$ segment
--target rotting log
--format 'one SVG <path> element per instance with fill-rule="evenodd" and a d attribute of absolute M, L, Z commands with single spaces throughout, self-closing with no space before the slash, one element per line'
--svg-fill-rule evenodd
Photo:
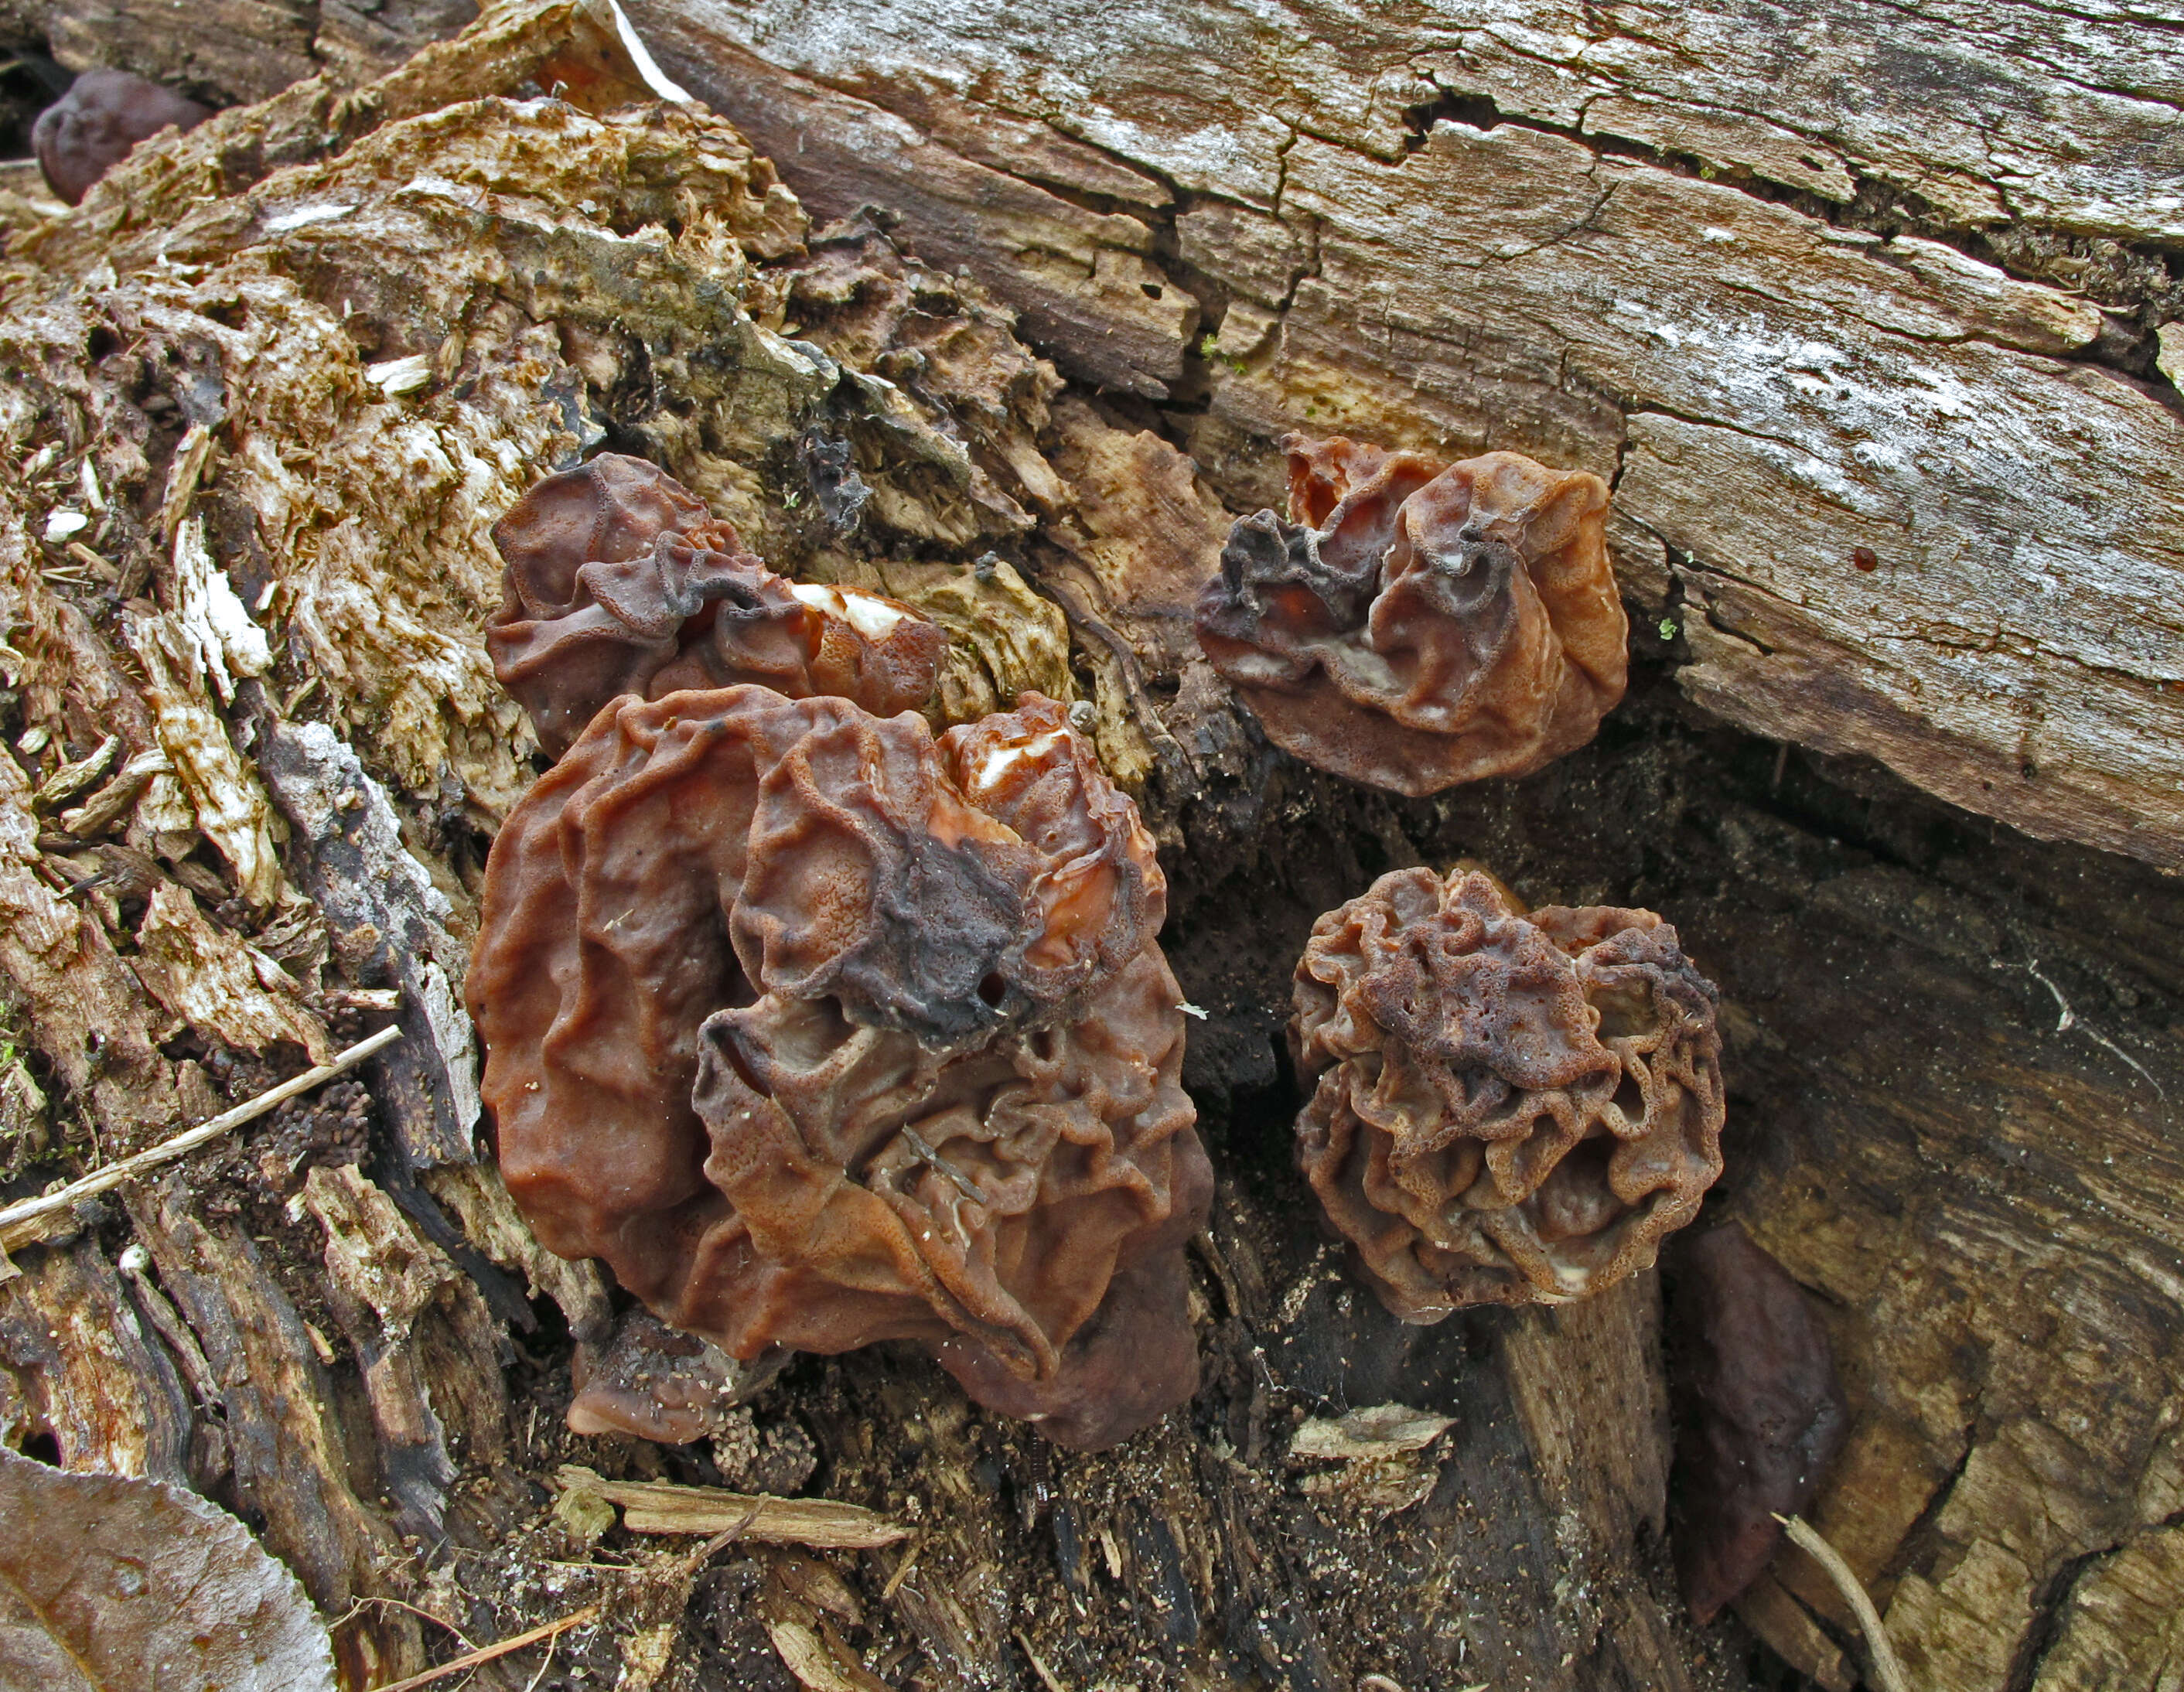
<path fill-rule="evenodd" d="M 773 1491 L 734 1466 L 822 1460 L 827 1491 L 913 1526 L 904 1547 L 811 1569 L 757 1550 L 557 1649 L 597 1675 L 782 1685 L 826 1628 L 887 1684 L 1088 1684 L 1723 1688 L 1752 1684 L 1752 1629 L 1824 1686 L 1855 1674 L 1847 1612 L 1795 1552 L 1716 1629 L 1684 1623 L 1666 1559 L 1667 1415 L 1651 1277 L 1587 1305 L 1401 1327 L 1318 1244 L 1287 1155 L 1294 1100 L 1274 1052 L 1291 966 L 1311 921 L 1390 866 L 1479 856 L 1531 898 L 1657 907 L 1726 991 L 1731 1167 L 1719 1202 L 1824 1300 L 1855 1422 L 1815 1521 L 1874 1589 L 1919 1685 L 2062 1692 L 2145 1678 L 2176 1648 L 2183 1172 L 2168 1124 L 2184 1080 L 2183 899 L 2154 867 L 2177 856 L 2163 582 L 2176 561 L 2175 397 L 2150 359 L 2164 294 L 2159 130 L 2129 127 L 2173 91 L 2111 26 L 2075 19 L 2064 80 L 2027 69 L 2014 11 L 1888 29 L 1836 8 L 1826 39 L 1897 42 L 1853 64 L 1836 47 L 1751 99 L 1726 95 L 1770 49 L 1698 13 L 1682 42 L 1541 12 L 1481 24 L 1207 12 L 1054 16 L 842 7 L 782 20 L 718 7 L 638 12 L 670 70 L 738 125 L 655 104 L 603 19 L 566 5 L 506 14 L 353 99 L 330 77 L 227 115 L 18 244 L 7 287 L 11 486 L 0 531 L 14 753 L 0 759 L 8 1155 L 39 1180 L 139 1147 L 303 1063 L 253 1030 L 345 1018 L 398 989 L 404 1059 L 376 1071 L 366 1161 L 302 1111 L 136 1193 L 0 1288 L 0 1428 L 68 1462 L 186 1476 L 247 1515 L 333 1617 L 350 1684 L 376 1684 L 453 1649 L 397 1598 L 489 1640 L 590 1600 L 585 1537 L 549 1513 L 555 1467 Z M 1102 759 L 1142 796 L 1177 887 L 1167 948 L 1197 1006 L 1189 1071 L 1224 1183 L 1195 1267 L 1208 1383 L 1190 1413 L 1109 1457 L 1058 1457 L 906 1356 L 800 1363 L 708 1456 L 565 1433 L 568 1354 L 606 1321 L 596 1273 L 539 1254 L 471 1144 L 458 986 L 480 852 L 531 765 L 478 643 L 497 577 L 484 530 L 533 475 L 599 440 L 657 459 L 788 570 L 878 587 L 928 607 L 955 637 L 942 709 L 970 716 L 1028 684 L 1091 704 Z M 1194 654 L 1185 612 L 1230 517 L 1271 498 L 1275 432 L 1346 426 L 1424 445 L 1511 444 L 1617 477 L 1619 565 L 1643 621 L 1639 687 L 1596 744 L 1529 781 L 1392 802 L 1273 759 Z M 1447 1416 L 1423 1502 L 1384 1516 L 1375 1487 L 1289 1452 L 1301 1420 L 1391 1401 Z M 108 836 L 71 841 L 31 801 L 40 781 L 110 733 L 168 760 Z M 794 449 L 812 430 L 849 443 L 871 497 L 853 532 L 829 522 Z M 270 642 L 263 668 L 197 560 L 201 547 Z M 43 537 L 53 510 L 81 509 L 89 559 Z M 228 984 L 220 999 L 181 992 L 177 956 Z M 1828 75 L 1873 94 L 1827 121 Z M 1916 789 L 2062 841 L 2039 845 Z M 1970 106 L 1931 122 L 1942 72 Z M 483 1671 L 524 1686 L 538 1652 Z"/>

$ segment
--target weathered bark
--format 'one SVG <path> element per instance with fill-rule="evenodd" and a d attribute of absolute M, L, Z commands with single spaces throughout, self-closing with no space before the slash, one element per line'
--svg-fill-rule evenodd
<path fill-rule="evenodd" d="M 298 1060 L 254 1030 L 345 1026 L 396 988 L 406 1040 L 369 1075 L 376 1122 L 360 1170 L 294 1116 L 137 1193 L 0 1288 L 0 1432 L 80 1465 L 183 1475 L 247 1513 L 328 1611 L 398 1595 L 488 1637 L 566 1611 L 612 1575 L 554 1575 L 586 1543 L 543 1517 L 555 1466 L 715 1482 L 742 1459 L 573 1438 L 558 1427 L 569 1352 L 609 1322 L 597 1273 L 543 1256 L 480 1162 L 459 982 L 481 849 L 532 768 L 478 638 L 497 578 L 484 531 L 532 476 L 603 438 L 657 459 L 784 569 L 911 598 L 950 630 L 942 712 L 971 717 L 1028 686 L 1085 699 L 1107 767 L 1142 794 L 1176 888 L 1167 947 L 1195 1005 L 1188 1071 L 1223 1183 L 1195 1270 L 1208 1383 L 1192 1410 L 1109 1456 L 1058 1458 L 907 1356 L 800 1363 L 756 1403 L 751 1450 L 816 1446 L 827 1491 L 916 1524 L 915 1540 L 817 1575 L 771 1552 L 634 1605 L 563 1660 L 775 1685 L 838 1623 L 890 1685 L 1070 1684 L 1736 1688 L 1751 1627 L 1822 1685 L 1856 1677 L 1847 1612 L 1794 1552 L 1716 1629 L 1684 1622 L 1664 1551 L 1669 1446 L 1652 1277 L 1579 1307 L 1396 1325 L 1318 1244 L 1287 1147 L 1295 1105 L 1274 1049 L 1310 921 L 1392 865 L 1479 855 L 1532 899 L 1652 905 L 1724 986 L 1732 1121 L 1719 1204 L 1823 1300 L 1855 1420 L 1815 1517 L 1873 1587 L 1923 1688 L 2053 1691 L 2153 1681 L 2178 1648 L 2182 1165 L 2165 1127 L 2184 1077 L 2184 899 L 2143 863 L 2023 838 L 1919 794 L 2165 865 L 2184 860 L 2174 734 L 2178 413 L 2148 331 L 2177 300 L 2159 263 L 2173 72 L 2123 24 L 2072 19 L 2060 77 L 2027 67 L 2031 8 L 1950 19 L 1691 14 L 1644 28 L 1534 9 L 1459 25 L 1425 15 L 803 6 L 792 17 L 666 1 L 639 15 L 671 71 L 738 124 L 648 104 L 606 22 L 566 6 L 506 16 L 353 99 L 310 81 L 150 157 L 18 246 L 0 326 L 8 450 L 32 467 L 0 501 L 0 606 L 13 709 L 0 782 L 6 1125 L 41 1179 L 206 1115 Z M 1635 696 L 1594 745 L 1528 781 L 1390 802 L 1273 757 L 1196 655 L 1186 613 L 1230 517 L 1273 497 L 1272 435 L 1292 426 L 1435 446 L 1514 446 L 1614 477 L 1624 589 L 1648 614 Z M 103 840 L 70 839 L 32 792 L 109 732 L 167 763 Z M 1297 1423 L 1392 1400 L 1455 1421 L 1398 1475 L 1290 1456 Z M 352 1685 L 420 1666 L 441 1640 L 399 1608 L 368 1605 L 338 1635 Z M 849 442 L 871 498 L 855 530 L 825 520 L 794 449 L 811 431 Z M 88 557 L 43 537 L 53 510 L 82 509 Z M 139 70 L 188 75 L 180 45 L 149 37 Z M 1877 756 L 1911 782 L 1770 742 Z"/>

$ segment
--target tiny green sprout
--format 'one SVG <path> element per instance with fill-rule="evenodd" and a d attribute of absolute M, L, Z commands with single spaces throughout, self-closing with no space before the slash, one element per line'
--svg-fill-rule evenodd
<path fill-rule="evenodd" d="M 1216 356 L 1218 338 L 1216 331 L 1208 329 L 1201 337 L 1196 350 L 1197 356 L 1201 359 L 1210 360 Z"/>
<path fill-rule="evenodd" d="M 792 510 L 796 509 L 802 504 L 803 494 L 801 490 L 791 488 L 784 492 L 783 502 L 786 508 Z"/>
<path fill-rule="evenodd" d="M 1664 642 L 1674 639 L 1678 632 L 1678 626 L 1673 618 L 1664 617 L 1659 621 L 1658 630 L 1660 638 Z"/>

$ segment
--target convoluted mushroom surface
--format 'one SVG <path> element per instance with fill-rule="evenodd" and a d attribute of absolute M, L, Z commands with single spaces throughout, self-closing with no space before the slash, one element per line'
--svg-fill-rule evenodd
<path fill-rule="evenodd" d="M 1469 780 L 1527 773 L 1587 742 L 1625 690 L 1628 628 L 1605 548 L 1606 484 L 1591 473 L 1554 470 L 1513 453 L 1496 452 L 1454 464 L 1351 441 L 1289 438 L 1289 516 L 1266 510 L 1236 522 L 1195 613 L 1201 646 L 1279 746 L 1303 760 L 1349 779 L 1418 797 Z"/>
<path fill-rule="evenodd" d="M 1147 832 L 1052 700 L 1027 693 L 1017 710 L 933 737 L 922 719 L 743 685 L 607 709 L 515 810 L 493 849 L 469 994 L 488 1051 L 484 1087 L 509 1188 L 550 1250 L 599 1258 L 665 1321 L 749 1359 L 776 1345 L 834 1353 L 889 1338 L 922 1341 L 981 1402 L 1037 1421 L 1056 1442 L 1095 1449 L 1125 1438 L 1195 1389 L 1182 1250 L 1209 1205 L 1212 1176 L 1180 1080 L 1182 998 L 1156 943 L 1166 891 Z"/>
<path fill-rule="evenodd" d="M 939 627 L 895 600 L 832 587 L 792 582 L 773 573 L 686 488 L 649 462 L 623 455 L 605 454 L 540 481 L 493 528 L 504 565 L 504 603 L 488 629 L 487 645 L 499 681 L 528 712 L 543 749 L 557 758 L 609 700 L 628 693 L 655 699 L 679 690 L 757 682 L 788 696 L 839 694 L 882 715 L 920 707 L 932 692 L 947 637 Z"/>
<path fill-rule="evenodd" d="M 1298 969 L 1290 1035 L 1301 1082 L 1311 1093 L 1297 1126 L 1297 1159 L 1327 1213 L 1389 1308 L 1408 1322 L 1432 1322 L 1464 1305 L 1568 1301 L 1591 1294 L 1652 1264 L 1663 1237 L 1691 1220 L 1719 1170 L 1724 1105 L 1713 988 L 1681 955 L 1674 930 L 1651 912 L 1597 907 L 1517 912 L 1489 877 L 1458 870 L 1444 879 L 1423 868 L 1393 872 L 1317 924 Z"/>

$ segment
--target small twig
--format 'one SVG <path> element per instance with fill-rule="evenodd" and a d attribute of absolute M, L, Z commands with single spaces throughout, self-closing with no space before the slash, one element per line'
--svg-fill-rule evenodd
<path fill-rule="evenodd" d="M 943 1157 L 934 1148 L 905 1124 L 899 1130 L 919 1160 L 945 1177 L 967 1197 L 974 1202 L 985 1202 L 986 1196 L 978 1186 Z"/>
<path fill-rule="evenodd" d="M 1014 1639 L 1028 1659 L 1046 1692 L 1068 1692 L 1068 1689 L 1036 1651 L 1024 1630 L 1020 1627 L 1013 1631 Z M 1365 1692 L 1364 1683 L 1360 1682 L 1360 1692 Z"/>
<path fill-rule="evenodd" d="M 922 1539 L 911 1543 L 884 1584 L 882 1594 L 883 1602 L 890 1601 L 908 1578 L 917 1561 L 923 1542 Z"/>
<path fill-rule="evenodd" d="M 0 1211 L 0 1252 L 47 1237 L 37 1224 L 39 1218 L 69 1209 L 83 1199 L 119 1186 L 148 1170 L 182 1156 L 292 1099 L 348 1070 L 402 1037 L 400 1028 L 390 1027 L 359 1042 L 330 1060 L 198 1126 L 147 1149 L 104 1166 L 55 1192 L 26 1199 Z"/>
<path fill-rule="evenodd" d="M 716 1553 L 742 1537 L 758 1519 L 768 1500 L 762 1497 L 756 1500 L 740 1521 L 711 1537 L 686 1559 L 686 1572 L 694 1578 L 706 1564 Z"/>
<path fill-rule="evenodd" d="M 543 1640 L 555 1639 L 560 1634 L 597 1619 L 602 1606 L 594 1604 L 553 1622 L 547 1623 L 491 1645 L 471 1651 L 432 1669 L 377 1689 L 376 1692 L 410 1692 Z"/>
<path fill-rule="evenodd" d="M 558 1649 L 558 1635 L 549 1640 L 548 1651 L 538 1670 L 526 1686 L 526 1692 L 537 1692 L 553 1665 Z"/>
<path fill-rule="evenodd" d="M 1910 1692 L 1909 1683 L 1875 1606 L 1857 1576 L 1829 1542 L 1799 1516 L 1774 1516 L 1783 1525 L 1790 1539 L 1813 1557 L 1826 1572 L 1854 1614 L 1867 1644 L 1875 1682 L 1881 1692 Z"/>
<path fill-rule="evenodd" d="M 632 1533 L 714 1536 L 724 1528 L 769 1544 L 792 1544 L 822 1549 L 873 1549 L 905 1538 L 908 1530 L 861 1506 L 827 1499 L 794 1499 L 740 1494 L 661 1483 L 610 1481 L 578 1465 L 568 1464 L 560 1469 L 557 1483 L 564 1489 L 589 1492 L 624 1509 L 624 1524 Z"/>

